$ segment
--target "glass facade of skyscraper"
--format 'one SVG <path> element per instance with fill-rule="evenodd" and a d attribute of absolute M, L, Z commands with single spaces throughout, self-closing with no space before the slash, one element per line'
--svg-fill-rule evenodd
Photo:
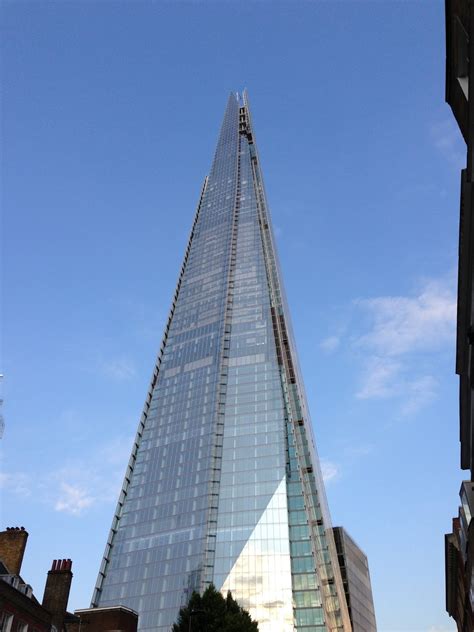
<path fill-rule="evenodd" d="M 202 191 L 164 337 L 152 379 L 93 597 L 93 606 L 124 604 L 140 612 L 139 630 L 167 632 L 193 590 L 201 591 L 211 582 L 225 593 L 228 589 L 258 622 L 261 632 L 348 632 L 351 628 L 309 418 L 278 267 L 247 98 L 230 95 L 212 167 Z"/>

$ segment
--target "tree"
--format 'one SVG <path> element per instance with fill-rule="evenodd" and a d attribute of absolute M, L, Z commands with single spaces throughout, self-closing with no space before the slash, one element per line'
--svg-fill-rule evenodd
<path fill-rule="evenodd" d="M 205 590 L 202 596 L 194 591 L 187 606 L 182 608 L 179 613 L 177 622 L 172 626 L 172 632 L 258 632 L 258 623 L 252 620 L 248 612 L 242 608 L 232 596 L 230 590 L 225 599 L 212 584 Z"/>

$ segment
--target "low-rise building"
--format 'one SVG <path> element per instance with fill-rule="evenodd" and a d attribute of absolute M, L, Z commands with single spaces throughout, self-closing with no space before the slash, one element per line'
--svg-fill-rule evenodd
<path fill-rule="evenodd" d="M 35 598 L 32 587 L 21 577 L 21 568 L 29 533 L 22 527 L 8 528 L 0 533 L 0 629 L 4 632 L 50 632 L 52 628 L 52 613 L 48 610 Z"/>
<path fill-rule="evenodd" d="M 367 557 L 343 527 L 334 527 L 333 531 L 346 600 L 353 632 L 376 632 L 377 628 L 370 576 Z"/>
<path fill-rule="evenodd" d="M 22 527 L 13 527 L 0 532 L 0 632 L 82 632 L 85 624 L 88 632 L 137 632 L 138 615 L 133 610 L 119 606 L 115 607 L 78 610 L 73 614 L 67 611 L 70 590 L 73 576 L 72 569 L 72 561 L 68 559 L 54 560 L 47 576 L 43 598 L 41 604 L 34 595 L 32 587 L 24 581 L 20 573 L 29 533 Z"/>

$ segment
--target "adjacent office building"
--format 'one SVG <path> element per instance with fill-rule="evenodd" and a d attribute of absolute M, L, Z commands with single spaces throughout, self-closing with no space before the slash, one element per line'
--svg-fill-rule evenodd
<path fill-rule="evenodd" d="M 343 527 L 334 527 L 333 531 L 347 604 L 351 621 L 353 632 L 376 632 L 376 623 L 372 592 L 368 562 L 367 557 Z"/>
<path fill-rule="evenodd" d="M 260 632 L 348 632 L 352 629 L 318 460 L 281 279 L 247 96 L 230 95 L 210 173 L 204 182 L 164 336 L 149 389 L 92 600 L 93 607 L 119 603 L 139 611 L 139 630 L 167 632 L 193 591 L 201 591 L 211 583 L 225 593 L 229 590 L 259 623 Z"/>
<path fill-rule="evenodd" d="M 473 631 L 474 593 L 473 559 L 474 543 L 474 529 L 472 525 L 472 517 L 474 513 L 473 491 L 474 483 L 474 428 L 473 420 L 474 354 L 474 295 L 473 281 L 474 271 L 474 196 L 473 161 L 474 139 L 474 100 L 469 98 L 469 87 L 474 82 L 474 66 L 470 62 L 474 57 L 474 6 L 472 0 L 446 0 L 446 99 L 451 108 L 467 146 L 466 167 L 461 174 L 457 325 L 456 370 L 460 378 L 459 406 L 460 414 L 461 468 L 469 471 L 469 479 L 461 485 L 459 516 L 453 522 L 453 532 L 445 537 L 446 565 L 446 609 L 455 620 L 459 631 Z"/>

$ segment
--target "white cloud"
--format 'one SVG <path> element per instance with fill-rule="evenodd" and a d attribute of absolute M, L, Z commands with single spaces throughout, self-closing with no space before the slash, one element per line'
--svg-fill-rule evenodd
<path fill-rule="evenodd" d="M 394 296 L 381 297 L 370 299 L 360 299 L 355 303 L 365 309 L 373 319 L 373 325 L 370 331 L 359 338 L 356 344 L 374 351 L 385 356 L 397 356 L 419 350 L 432 350 L 438 348 L 447 342 L 453 341 L 456 321 L 456 299 L 453 291 L 444 283 L 437 281 L 427 282 L 418 295 L 412 297 Z"/>
<path fill-rule="evenodd" d="M 373 356 L 366 361 L 366 365 L 363 374 L 362 384 L 355 396 L 360 399 L 386 398 L 396 394 L 399 387 L 395 379 L 400 372 L 401 366 L 400 362 L 387 358 L 377 356 Z"/>
<path fill-rule="evenodd" d="M 130 436 L 120 436 L 110 440 L 109 442 L 101 446 L 98 451 L 98 458 L 102 461 L 110 465 L 117 465 L 124 468 L 130 456 L 133 437 L 131 434 Z"/>
<path fill-rule="evenodd" d="M 365 311 L 369 318 L 369 329 L 352 340 L 352 347 L 363 356 L 363 366 L 360 385 L 356 393 L 357 399 L 377 399 L 397 397 L 402 401 L 400 411 L 402 415 L 413 415 L 436 398 L 438 384 L 436 379 L 418 368 L 420 355 L 431 354 L 450 345 L 454 346 L 456 317 L 456 298 L 452 284 L 445 280 L 432 280 L 424 283 L 420 290 L 412 296 L 385 296 L 369 299 L 359 299 L 354 303 Z"/>
<path fill-rule="evenodd" d="M 424 375 L 417 377 L 412 377 L 402 363 L 393 361 L 389 358 L 372 358 L 369 363 L 369 368 L 364 372 L 361 389 L 356 392 L 357 399 L 380 399 L 392 397 L 397 397 L 402 401 L 400 411 L 405 416 L 412 415 L 431 403 L 437 398 L 438 382 L 432 375 Z"/>
<path fill-rule="evenodd" d="M 430 129 L 430 136 L 435 147 L 456 169 L 460 170 L 465 166 L 466 160 L 466 148 L 461 133 L 451 115 L 441 120 L 435 122 Z"/>
<path fill-rule="evenodd" d="M 14 473 L 0 473 L 0 488 L 20 496 L 27 497 L 31 495 L 32 483 L 29 476 L 25 473 L 19 472 Z"/>
<path fill-rule="evenodd" d="M 340 338 L 337 336 L 330 336 L 321 341 L 320 345 L 321 349 L 327 353 L 330 353 L 334 351 L 339 347 L 340 343 Z"/>
<path fill-rule="evenodd" d="M 85 490 L 78 486 L 71 485 L 67 483 L 61 483 L 60 488 L 60 494 L 54 507 L 56 511 L 68 513 L 74 515 L 79 515 L 87 508 L 94 504 L 96 499 Z"/>
<path fill-rule="evenodd" d="M 124 358 L 120 358 L 116 359 L 110 359 L 101 363 L 100 368 L 105 375 L 113 379 L 120 381 L 124 381 L 132 378 L 136 375 L 136 371 L 135 367 L 131 361 Z"/>
<path fill-rule="evenodd" d="M 326 484 L 337 479 L 340 475 L 340 471 L 338 465 L 331 461 L 325 459 L 321 459 L 320 463 L 323 480 Z"/>
<path fill-rule="evenodd" d="M 94 506 L 116 502 L 125 470 L 132 442 L 132 437 L 117 437 L 106 444 L 100 446 L 83 458 L 66 458 L 60 466 L 47 472 L 35 476 L 22 473 L 0 474 L 0 487 L 16 495 L 23 496 L 30 496 L 34 499 L 50 506 L 56 511 L 79 517 Z"/>
<path fill-rule="evenodd" d="M 94 452 L 87 457 L 68 460 L 61 468 L 51 471 L 48 476 L 48 490 L 46 494 L 49 504 L 53 504 L 56 511 L 61 511 L 75 515 L 80 515 L 87 509 L 100 503 L 112 503 L 116 502 L 130 452 L 133 437 L 115 437 L 107 443 L 99 446 Z"/>
<path fill-rule="evenodd" d="M 402 414 L 407 415 L 413 415 L 436 399 L 438 387 L 438 382 L 433 376 L 427 375 L 419 378 L 408 384 L 406 389 L 406 398 L 401 409 Z"/>
<path fill-rule="evenodd" d="M 374 449 L 374 445 L 372 444 L 366 443 L 358 445 L 351 444 L 344 448 L 344 454 L 346 459 L 360 459 L 365 457 L 372 453 Z"/>
<path fill-rule="evenodd" d="M 106 462 L 100 463 L 98 453 L 91 458 L 69 460 L 61 467 L 48 473 L 38 481 L 39 494 L 42 501 L 51 506 L 57 511 L 77 516 L 81 515 L 84 511 L 100 502 L 106 503 L 111 501 L 117 495 L 119 484 L 119 479 L 113 466 Z"/>

